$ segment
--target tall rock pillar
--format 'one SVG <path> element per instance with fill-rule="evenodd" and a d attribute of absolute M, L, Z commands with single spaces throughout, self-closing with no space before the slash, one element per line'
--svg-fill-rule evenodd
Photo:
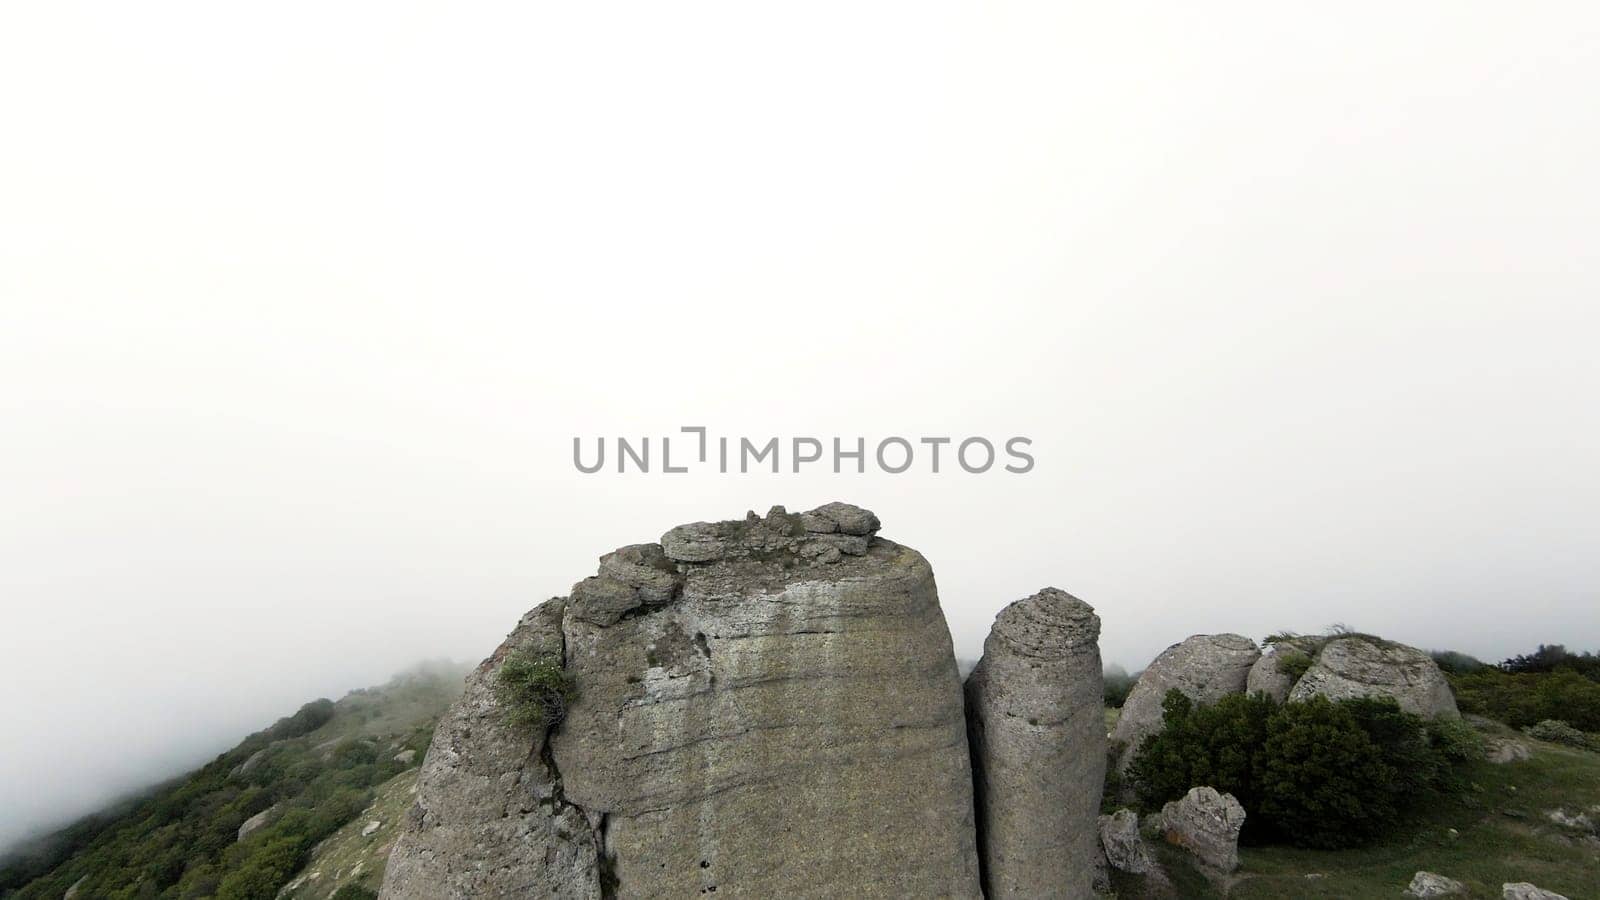
<path fill-rule="evenodd" d="M 1097 857 L 1098 815 L 1106 764 L 1106 748 L 1101 661 L 1098 646 L 1100 623 L 1091 606 L 1059 589 L 1046 588 L 1003 609 L 985 642 L 984 656 L 966 681 L 966 706 L 973 771 L 982 879 L 986 897 L 1066 898 L 1072 900 L 1090 896 Z"/>

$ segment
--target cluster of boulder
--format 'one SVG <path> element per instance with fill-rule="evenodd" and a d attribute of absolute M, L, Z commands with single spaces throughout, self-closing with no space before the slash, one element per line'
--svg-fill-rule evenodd
<path fill-rule="evenodd" d="M 1422 898 L 1466 898 L 1472 895 L 1466 885 L 1459 881 L 1432 872 L 1418 871 L 1403 894 L 1407 897 Z M 1502 900 L 1569 900 L 1565 896 L 1538 887 L 1526 881 L 1502 884 Z"/>
<path fill-rule="evenodd" d="M 1211 704 L 1230 694 L 1263 692 L 1278 701 L 1303 701 L 1317 695 L 1337 700 L 1361 696 L 1392 697 L 1403 710 L 1428 718 L 1460 718 L 1448 681 L 1429 655 L 1418 649 L 1365 634 L 1349 633 L 1314 637 L 1288 636 L 1270 641 L 1265 653 L 1249 638 L 1236 634 L 1198 634 L 1168 648 L 1143 672 L 1128 696 L 1111 737 L 1116 750 L 1119 769 L 1127 766 L 1145 738 L 1158 732 L 1162 726 L 1163 702 L 1169 690 L 1177 689 L 1198 704 Z"/>
<path fill-rule="evenodd" d="M 929 562 L 915 551 L 878 536 L 880 522 L 869 510 L 834 502 L 802 514 L 775 507 L 765 516 L 673 527 L 658 542 L 624 547 L 601 557 L 597 573 L 531 611 L 467 680 L 465 692 L 441 719 L 420 771 L 414 807 L 399 826 L 381 894 L 384 900 L 528 897 L 752 896 L 1089 897 L 1110 868 L 1160 878 L 1135 813 L 1098 816 L 1107 762 L 1098 618 L 1086 602 L 1048 587 L 999 613 L 977 665 L 962 684 Z M 1387 692 L 1418 712 L 1454 715 L 1454 705 L 1435 668 L 1410 665 L 1416 651 L 1353 635 L 1320 642 L 1298 679 L 1241 635 L 1198 635 L 1168 649 L 1140 677 L 1111 736 L 1123 749 L 1116 765 L 1161 725 L 1162 699 L 1173 687 L 1204 703 L 1250 688 L 1283 697 Z M 1232 871 L 1245 812 L 1231 796 L 1198 787 L 1145 821 L 1143 831 L 1189 850 L 1210 869 Z M 578 687 L 558 727 L 529 730 L 503 710 L 496 680 L 507 660 L 529 654 L 557 661 Z"/>

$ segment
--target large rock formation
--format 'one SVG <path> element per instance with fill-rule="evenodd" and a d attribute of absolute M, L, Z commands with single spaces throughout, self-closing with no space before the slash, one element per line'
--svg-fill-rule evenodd
<path fill-rule="evenodd" d="M 562 621 L 566 604 L 558 597 L 529 612 L 496 651 L 468 676 L 464 693 L 440 719 L 419 775 L 416 802 L 402 826 L 387 865 L 381 896 L 398 900 L 523 897 L 601 898 L 602 842 L 585 811 L 565 801 L 544 737 L 509 725 L 494 693 L 495 677 L 506 658 L 522 652 L 559 657 L 563 649 Z"/>
<path fill-rule="evenodd" d="M 1459 714 L 1448 681 L 1428 654 L 1408 646 L 1365 635 L 1342 635 L 1328 640 L 1316 654 L 1313 664 L 1295 684 L 1289 696 L 1290 701 L 1299 701 L 1318 695 L 1337 700 L 1360 696 L 1386 696 L 1394 698 L 1403 710 L 1428 718 L 1458 718 Z"/>
<path fill-rule="evenodd" d="M 602 558 L 598 575 L 575 585 L 569 601 L 554 600 L 535 610 L 469 680 L 467 693 L 444 718 L 422 768 L 417 805 L 396 844 L 382 894 L 386 900 L 454 898 L 648 896 L 979 896 L 970 773 L 959 679 L 930 566 L 917 552 L 875 536 L 877 517 L 854 506 L 834 504 L 797 516 L 776 508 L 764 518 L 680 526 L 657 543 L 626 547 Z M 563 724 L 546 740 L 510 729 L 491 687 L 506 656 L 527 646 L 558 656 L 579 689 Z"/>
<path fill-rule="evenodd" d="M 1056 588 L 1047 588 L 1001 611 L 986 641 L 983 657 L 965 683 L 985 896 L 989 897 L 1080 898 L 1090 895 L 1098 855 L 1097 815 L 1105 771 L 1105 736 L 1101 661 L 1098 648 L 1100 620 L 1086 603 Z"/>
<path fill-rule="evenodd" d="M 1121 746 L 1118 768 L 1125 768 L 1145 738 L 1160 731 L 1163 720 L 1163 702 L 1169 690 L 1176 689 L 1198 703 L 1211 704 L 1227 695 L 1244 691 L 1250 670 L 1261 654 L 1253 640 L 1237 634 L 1195 635 L 1163 651 L 1140 676 L 1124 704 L 1111 738 Z"/>

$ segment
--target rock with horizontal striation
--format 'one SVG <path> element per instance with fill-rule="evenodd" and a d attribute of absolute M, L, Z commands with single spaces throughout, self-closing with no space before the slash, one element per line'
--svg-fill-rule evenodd
<path fill-rule="evenodd" d="M 1059 589 L 1046 588 L 1001 610 L 985 643 L 984 654 L 966 682 L 967 712 L 984 889 L 987 897 L 1083 898 L 1092 890 L 1098 843 L 1098 810 L 1105 773 L 1105 735 L 1101 660 L 1098 647 L 1100 620 L 1089 605 Z"/>
<path fill-rule="evenodd" d="M 553 616 L 540 616 L 536 633 L 557 651 L 578 692 L 549 740 L 509 737 L 488 686 L 506 653 L 533 640 L 517 633 L 485 664 L 467 696 L 446 716 L 422 769 L 417 815 L 403 823 L 383 898 L 438 898 L 726 896 L 871 896 L 980 897 L 971 781 L 959 678 L 930 568 L 918 553 L 875 536 L 879 520 L 869 512 L 842 503 L 797 515 L 776 507 L 765 516 L 671 528 L 658 545 L 635 545 L 608 555 Z"/>
<path fill-rule="evenodd" d="M 1311 666 L 1295 685 L 1289 696 L 1290 701 L 1306 700 L 1313 696 L 1323 696 L 1335 701 L 1360 696 L 1386 696 L 1395 699 L 1402 710 L 1427 718 L 1460 718 L 1449 683 L 1432 658 L 1422 650 L 1371 636 L 1353 634 L 1333 637 L 1322 646 Z"/>
<path fill-rule="evenodd" d="M 1237 634 L 1195 635 L 1163 651 L 1140 676 L 1126 699 L 1110 739 L 1119 745 L 1118 767 L 1125 770 L 1144 739 L 1160 731 L 1164 719 L 1163 703 L 1169 690 L 1177 689 L 1198 704 L 1211 704 L 1226 696 L 1245 691 L 1251 668 L 1261 656 L 1253 640 Z"/>

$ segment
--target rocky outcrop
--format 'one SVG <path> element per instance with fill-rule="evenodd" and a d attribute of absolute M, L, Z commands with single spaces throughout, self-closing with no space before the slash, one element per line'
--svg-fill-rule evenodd
<path fill-rule="evenodd" d="M 1548 890 L 1542 889 L 1530 883 L 1522 882 L 1518 883 L 1506 883 L 1502 885 L 1502 894 L 1503 900 L 1569 900 L 1564 896 Z"/>
<path fill-rule="evenodd" d="M 238 828 L 236 834 L 236 841 L 243 841 L 251 834 L 268 824 L 276 815 L 279 807 L 275 804 L 271 807 L 255 814 L 245 820 Z"/>
<path fill-rule="evenodd" d="M 1493 738 L 1486 742 L 1485 757 L 1487 761 L 1494 764 L 1500 765 L 1529 760 L 1532 755 L 1531 748 L 1524 742 L 1507 738 Z"/>
<path fill-rule="evenodd" d="M 1101 662 L 1098 647 L 1100 621 L 1090 606 L 1062 590 L 1046 588 L 1003 609 L 985 642 L 984 654 L 965 684 L 983 884 L 986 897 L 1078 898 L 1090 895 L 1097 856 L 1097 816 L 1105 772 L 1105 737 Z"/>
<path fill-rule="evenodd" d="M 1318 695 L 1337 700 L 1360 696 L 1388 696 L 1396 700 L 1401 709 L 1428 718 L 1459 718 L 1459 713 L 1447 680 L 1431 657 L 1416 648 L 1365 635 L 1334 636 L 1322 646 L 1311 666 L 1296 683 L 1289 696 L 1290 701 L 1300 701 Z"/>
<path fill-rule="evenodd" d="M 1168 842 L 1187 850 L 1204 864 L 1223 873 L 1233 872 L 1238 866 L 1237 840 L 1245 820 L 1245 810 L 1232 794 L 1218 792 L 1212 787 L 1197 787 L 1189 790 L 1184 797 L 1166 804 L 1159 815 L 1159 829 Z"/>
<path fill-rule="evenodd" d="M 1111 867 L 1130 874 L 1147 875 L 1158 869 L 1140 833 L 1138 814 L 1125 807 L 1112 814 L 1099 816 L 1099 836 L 1106 859 Z"/>
<path fill-rule="evenodd" d="M 1294 678 L 1288 673 L 1281 670 L 1279 666 L 1283 659 L 1279 653 L 1265 653 L 1250 668 L 1246 682 L 1246 692 L 1251 694 L 1264 693 L 1280 703 L 1287 699 L 1294 683 Z"/>
<path fill-rule="evenodd" d="M 390 855 L 381 894 L 387 900 L 441 900 L 459 898 L 554 897 L 596 899 L 602 896 L 602 843 L 585 811 L 566 801 L 544 737 L 510 725 L 494 694 L 495 677 L 506 658 L 520 652 L 561 657 L 564 645 L 562 626 L 566 604 L 558 597 L 529 612 L 496 651 L 468 676 L 464 693 L 441 718 L 419 774 L 416 803 L 409 812 Z"/>
<path fill-rule="evenodd" d="M 1467 889 L 1463 883 L 1437 874 L 1425 871 L 1417 871 L 1404 893 L 1405 896 L 1417 898 L 1434 898 L 1466 895 Z"/>
<path fill-rule="evenodd" d="M 602 558 L 598 574 L 533 613 L 469 681 L 467 693 L 445 717 L 422 766 L 417 807 L 402 828 L 383 888 L 383 898 L 725 896 L 980 896 L 970 774 L 960 684 L 931 569 L 919 553 L 875 536 L 877 517 L 854 506 L 832 504 L 797 516 L 775 507 L 766 517 L 674 527 L 658 544 L 631 545 Z M 546 741 L 510 731 L 492 696 L 493 677 L 507 654 L 531 645 L 556 654 L 578 687 L 563 724 Z"/>
<path fill-rule="evenodd" d="M 1163 718 L 1163 700 L 1170 689 L 1177 689 L 1198 703 L 1210 704 L 1228 695 L 1244 691 L 1251 668 L 1261 656 L 1253 640 L 1237 634 L 1194 635 L 1164 650 L 1140 676 L 1125 702 L 1111 739 L 1120 746 L 1118 768 L 1125 768 L 1145 738 L 1160 731 Z"/>

